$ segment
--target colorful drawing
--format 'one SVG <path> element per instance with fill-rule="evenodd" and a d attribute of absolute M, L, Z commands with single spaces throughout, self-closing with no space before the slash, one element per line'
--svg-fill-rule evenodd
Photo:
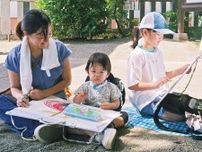
<path fill-rule="evenodd" d="M 69 103 L 62 102 L 57 100 L 46 100 L 44 103 L 45 105 L 55 110 L 62 112 Z"/>
<path fill-rule="evenodd" d="M 71 104 L 67 106 L 64 111 L 64 114 L 77 117 L 84 119 L 95 121 L 99 121 L 101 118 L 101 114 L 99 110 L 93 107 L 84 105 L 72 104 Z"/>

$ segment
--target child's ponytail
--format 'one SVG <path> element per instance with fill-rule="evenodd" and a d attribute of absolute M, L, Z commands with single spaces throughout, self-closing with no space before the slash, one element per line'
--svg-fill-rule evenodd
<path fill-rule="evenodd" d="M 134 48 L 137 46 L 138 42 L 138 41 L 141 37 L 141 35 L 139 27 L 134 27 L 132 31 L 132 37 L 133 45 L 132 43 L 131 47 Z"/>

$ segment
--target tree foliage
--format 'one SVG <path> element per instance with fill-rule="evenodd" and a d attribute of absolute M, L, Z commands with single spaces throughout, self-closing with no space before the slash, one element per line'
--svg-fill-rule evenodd
<path fill-rule="evenodd" d="M 128 22 L 127 17 L 126 11 L 124 10 L 125 0 L 107 0 L 107 5 L 108 3 L 107 7 L 109 12 L 109 19 L 115 19 L 119 33 L 123 36 L 125 35 L 124 30 L 127 25 Z"/>
<path fill-rule="evenodd" d="M 45 10 L 47 14 L 51 17 L 52 23 L 54 30 L 54 35 L 61 39 L 67 38 L 71 38 L 73 39 L 77 38 L 82 39 L 90 39 L 99 35 L 105 34 L 110 26 L 112 18 L 116 21 L 119 33 L 124 37 L 124 30 L 128 24 L 128 20 L 124 8 L 125 0 L 36 0 L 36 6 L 41 9 Z"/>
<path fill-rule="evenodd" d="M 57 37 L 64 38 L 77 38 L 82 39 L 91 38 L 94 36 L 102 33 L 106 31 L 107 25 L 106 18 L 107 20 L 108 14 L 106 8 L 106 1 L 104 0 L 37 0 L 36 4 L 38 8 L 40 8 L 46 11 L 47 13 L 51 18 L 53 25 L 54 29 L 54 33 Z"/>

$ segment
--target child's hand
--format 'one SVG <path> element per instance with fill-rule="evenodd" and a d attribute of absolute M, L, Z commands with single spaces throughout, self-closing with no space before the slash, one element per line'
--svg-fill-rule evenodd
<path fill-rule="evenodd" d="M 87 98 L 87 93 L 82 92 L 80 93 L 79 93 L 75 96 L 73 100 L 74 102 L 79 104 L 86 100 Z"/>
<path fill-rule="evenodd" d="M 154 88 L 158 88 L 163 85 L 169 81 L 171 80 L 166 76 L 164 77 L 163 77 L 159 80 L 154 83 Z"/>
<path fill-rule="evenodd" d="M 192 71 L 191 66 L 189 69 L 190 64 L 187 64 L 183 66 L 182 69 L 183 73 L 182 71 L 183 74 L 185 70 L 187 70 L 186 74 L 188 74 Z M 189 68 L 188 70 L 186 69 Z"/>
<path fill-rule="evenodd" d="M 120 101 L 118 100 L 114 100 L 114 101 L 110 103 L 111 102 L 102 102 L 100 105 L 101 110 L 102 109 L 111 110 L 117 109 L 120 105 Z"/>
<path fill-rule="evenodd" d="M 113 109 L 112 104 L 113 103 L 106 102 L 102 102 L 100 105 L 101 110 L 102 109 L 111 110 Z"/>

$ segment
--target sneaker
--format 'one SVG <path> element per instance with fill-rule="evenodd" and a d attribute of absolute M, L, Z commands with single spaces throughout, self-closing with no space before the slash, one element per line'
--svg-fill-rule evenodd
<path fill-rule="evenodd" d="M 116 134 L 116 129 L 112 128 L 106 128 L 105 132 L 104 130 L 104 134 L 101 144 L 102 142 L 103 147 L 107 149 L 112 149 L 114 142 L 114 141 Z"/>
<path fill-rule="evenodd" d="M 36 129 L 35 128 L 34 135 L 38 141 L 39 140 L 41 142 L 46 143 L 50 143 L 64 139 L 63 138 L 63 127 L 59 125 L 53 125 L 41 124 L 43 125 L 39 125 Z"/>

